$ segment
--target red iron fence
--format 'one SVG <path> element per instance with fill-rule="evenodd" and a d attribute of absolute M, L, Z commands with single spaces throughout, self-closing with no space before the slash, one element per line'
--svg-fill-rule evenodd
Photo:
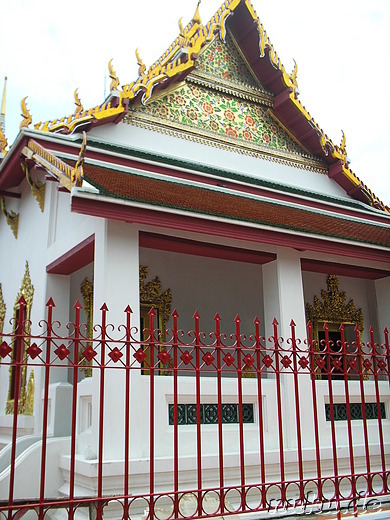
<path fill-rule="evenodd" d="M 356 326 L 353 340 L 346 341 L 343 325 L 332 341 L 326 324 L 321 341 L 313 337 L 313 326 L 308 323 L 306 340 L 296 338 L 296 325 L 291 321 L 288 338 L 281 338 L 276 319 L 270 337 L 260 335 L 260 321 L 255 317 L 252 330 L 247 336 L 241 329 L 241 319 L 237 316 L 228 335 L 221 331 L 221 317 L 215 315 L 215 330 L 207 334 L 201 332 L 199 313 L 195 312 L 192 331 L 180 331 L 178 312 L 172 312 L 170 330 L 158 331 L 156 311 L 149 310 L 149 327 L 138 334 L 130 307 L 125 308 L 123 323 L 117 327 L 108 323 L 108 306 L 101 306 L 101 319 L 88 338 L 87 325 L 80 322 L 81 305 L 76 301 L 74 321 L 64 327 L 54 319 L 54 301 L 47 302 L 47 319 L 35 324 L 26 320 L 25 301 L 22 296 L 16 317 L 5 327 L 0 338 L 1 378 L 9 378 L 7 405 L 11 423 L 9 445 L 0 452 L 0 518 L 53 518 L 60 507 L 69 518 L 200 518 L 269 511 L 304 513 L 333 510 L 338 518 L 346 508 L 356 517 L 360 508 L 383 502 L 390 493 L 389 454 L 390 349 L 388 329 L 378 343 L 371 328 L 364 344 Z M 28 379 L 32 369 L 35 375 L 33 429 L 26 441 L 20 437 L 28 396 Z M 55 405 L 64 415 L 68 434 L 58 437 L 51 426 Z M 67 402 L 55 402 L 50 398 L 54 380 L 69 389 Z M 86 431 L 92 440 L 87 455 L 81 444 Z M 90 388 L 89 405 L 82 407 L 86 387 Z"/>

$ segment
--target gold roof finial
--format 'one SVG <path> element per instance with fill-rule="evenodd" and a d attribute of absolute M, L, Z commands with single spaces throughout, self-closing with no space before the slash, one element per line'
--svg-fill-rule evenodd
<path fill-rule="evenodd" d="M 290 79 L 293 84 L 297 89 L 298 85 L 297 80 L 298 67 L 296 62 L 293 58 L 294 64 L 294 68 L 290 76 Z"/>
<path fill-rule="evenodd" d="M 342 138 L 340 146 L 340 148 L 344 153 L 346 150 L 346 138 L 345 134 L 343 130 L 341 130 L 342 134 Z"/>
<path fill-rule="evenodd" d="M 75 115 L 76 116 L 80 114 L 84 109 L 80 99 L 78 95 L 78 87 L 74 92 L 74 97 L 76 106 Z"/>
<path fill-rule="evenodd" d="M 198 0 L 198 1 L 195 13 L 192 19 L 192 22 L 195 24 L 199 24 L 200 26 L 202 22 L 201 19 L 199 12 L 199 7 L 201 3 L 201 0 Z"/>
<path fill-rule="evenodd" d="M 108 64 L 109 73 L 110 79 L 111 77 L 110 91 L 117 90 L 118 90 L 119 82 L 119 80 L 114 70 L 113 71 L 112 62 L 113 60 L 111 59 Z"/>
<path fill-rule="evenodd" d="M 179 25 L 180 32 L 179 36 L 180 46 L 183 47 L 188 46 L 189 41 L 188 38 L 187 32 L 183 26 L 182 22 L 182 18 L 180 18 L 178 23 Z"/>
<path fill-rule="evenodd" d="M 138 47 L 135 52 L 136 53 L 137 63 L 139 67 L 138 73 L 139 75 L 140 76 L 144 74 L 146 70 L 146 67 L 139 55 L 138 51 Z"/>
<path fill-rule="evenodd" d="M 20 131 L 24 128 L 26 128 L 31 124 L 32 120 L 31 116 L 28 109 L 27 108 L 26 103 L 27 95 L 21 102 L 22 115 L 23 119 L 20 125 Z"/>

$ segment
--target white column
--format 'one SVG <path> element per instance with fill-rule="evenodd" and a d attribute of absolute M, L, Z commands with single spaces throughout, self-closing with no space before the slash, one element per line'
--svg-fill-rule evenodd
<path fill-rule="evenodd" d="M 300 259 L 300 254 L 296 250 L 279 247 L 277 251 L 277 260 L 263 266 L 264 301 L 265 308 L 264 313 L 266 338 L 273 335 L 272 323 L 274 318 L 279 322 L 278 329 L 279 336 L 284 338 L 284 344 L 288 349 L 287 339 L 291 338 L 291 319 L 296 325 L 295 334 L 303 342 L 306 338 L 306 326 L 305 307 Z M 293 373 L 282 377 L 283 425 L 285 448 L 292 448 L 297 446 L 296 419 Z M 299 382 L 301 429 L 303 445 L 313 445 L 313 425 L 311 405 L 308 401 L 311 395 L 310 382 L 310 377 L 301 375 L 297 378 Z M 277 410 L 273 410 L 275 416 L 270 419 L 275 421 Z"/>
<path fill-rule="evenodd" d="M 100 308 L 104 302 L 108 306 L 107 323 L 112 323 L 116 328 L 121 324 L 126 324 L 125 308 L 129 305 L 133 311 L 132 318 L 133 325 L 139 322 L 139 258 L 138 229 L 131 225 L 122 222 L 106 221 L 101 231 L 95 235 L 94 295 L 94 323 L 101 323 L 101 313 Z M 125 370 L 113 370 L 105 369 L 104 407 L 104 460 L 120 460 L 124 458 L 125 375 Z M 100 370 L 93 370 L 93 384 L 94 388 L 93 407 L 93 429 L 97 439 L 99 416 L 99 404 Z M 112 333 L 116 338 L 124 335 L 124 331 L 116 331 Z M 110 359 L 106 354 L 106 361 Z"/>

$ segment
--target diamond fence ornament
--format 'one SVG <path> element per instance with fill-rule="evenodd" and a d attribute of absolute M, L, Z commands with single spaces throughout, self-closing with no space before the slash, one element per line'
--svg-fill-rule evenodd
<path fill-rule="evenodd" d="M 180 359 L 185 363 L 183 364 L 187 365 L 191 362 L 193 358 L 192 354 L 188 351 L 184 351 L 180 356 Z"/>
<path fill-rule="evenodd" d="M 97 352 L 90 346 L 87 347 L 87 348 L 82 351 L 82 356 L 90 363 L 97 354 Z"/>
<path fill-rule="evenodd" d="M 0 346 L 0 355 L 3 359 L 4 358 L 12 352 L 12 348 L 8 345 L 6 341 L 3 341 Z"/>
<path fill-rule="evenodd" d="M 207 366 L 209 366 L 214 362 L 215 358 L 210 352 L 206 352 L 208 353 L 204 354 L 202 358 L 204 362 Z"/>
<path fill-rule="evenodd" d="M 34 343 L 29 347 L 27 348 L 26 353 L 32 358 L 30 359 L 34 359 L 39 356 L 40 353 L 41 355 L 42 349 L 38 347 L 36 343 Z"/>
<path fill-rule="evenodd" d="M 123 353 L 116 347 L 107 355 L 114 361 L 114 363 L 118 362 L 121 357 L 123 357 Z"/>
<path fill-rule="evenodd" d="M 63 344 L 61 344 L 54 352 L 58 357 L 61 361 L 65 359 L 70 353 L 70 350 Z"/>
<path fill-rule="evenodd" d="M 140 347 L 134 354 L 134 358 L 141 364 L 144 362 L 147 356 L 146 352 Z"/>
<path fill-rule="evenodd" d="M 161 363 L 165 365 L 166 364 L 171 360 L 171 357 L 169 353 L 164 349 L 157 355 L 157 357 L 161 362 Z"/>

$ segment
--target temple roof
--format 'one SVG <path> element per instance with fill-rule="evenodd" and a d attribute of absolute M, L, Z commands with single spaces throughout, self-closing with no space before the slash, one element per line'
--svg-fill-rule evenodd
<path fill-rule="evenodd" d="M 390 222 L 386 225 L 380 225 L 348 216 L 322 212 L 312 208 L 294 206 L 291 202 L 287 204 L 272 200 L 267 200 L 251 194 L 228 192 L 212 186 L 199 186 L 189 185 L 182 181 L 152 178 L 146 175 L 137 175 L 114 170 L 110 170 L 92 165 L 84 164 L 84 178 L 99 191 L 99 195 L 156 206 L 216 216 L 284 229 L 366 243 L 390 247 Z"/>
<path fill-rule="evenodd" d="M 299 99 L 296 66 L 291 73 L 286 71 L 252 5 L 249 0 L 226 0 L 207 24 L 203 25 L 199 15 L 199 4 L 191 21 L 186 27 L 180 26 L 180 34 L 156 62 L 147 69 L 137 51 L 139 77 L 134 81 L 119 88 L 119 80 L 110 61 L 111 93 L 103 104 L 86 110 L 82 106 L 76 90 L 75 97 L 76 108 L 75 113 L 61 119 L 36 124 L 35 129 L 43 132 L 69 134 L 82 130 L 87 132 L 93 127 L 112 122 L 118 122 L 127 117 L 132 107 L 149 107 L 150 103 L 181 85 L 184 79 L 191 78 L 191 82 L 202 77 L 208 71 L 200 66 L 202 53 L 215 40 L 216 34 L 224 42 L 231 34 L 254 80 L 254 82 L 246 81 L 246 94 L 262 96 L 263 103 L 271 107 L 272 116 L 275 120 L 312 160 L 321 160 L 326 167 L 328 175 L 338 183 L 351 197 L 384 211 L 390 211 L 353 172 L 349 167 L 344 136 L 340 145 L 334 144 L 317 123 Z M 27 113 L 25 119 L 25 126 L 29 125 Z M 222 88 L 227 89 L 226 83 Z"/>

